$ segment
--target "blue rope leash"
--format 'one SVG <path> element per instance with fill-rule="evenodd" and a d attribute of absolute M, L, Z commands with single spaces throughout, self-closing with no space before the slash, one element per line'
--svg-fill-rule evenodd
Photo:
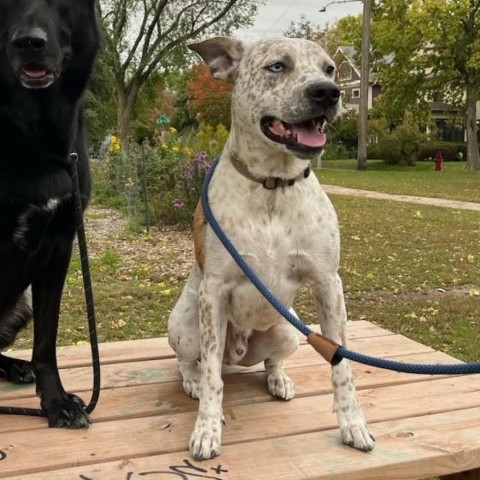
<path fill-rule="evenodd" d="M 308 342 L 331 363 L 335 366 L 344 358 L 371 366 L 406 373 L 430 375 L 456 375 L 480 373 L 480 362 L 453 364 L 413 364 L 400 362 L 368 356 L 349 350 L 314 332 L 297 317 L 289 311 L 260 279 L 239 253 L 219 225 L 210 207 L 208 197 L 208 188 L 219 161 L 218 157 L 207 173 L 202 187 L 201 200 L 204 213 L 209 224 L 223 245 L 230 254 L 247 277 L 265 298 L 286 320 L 307 337 Z"/>

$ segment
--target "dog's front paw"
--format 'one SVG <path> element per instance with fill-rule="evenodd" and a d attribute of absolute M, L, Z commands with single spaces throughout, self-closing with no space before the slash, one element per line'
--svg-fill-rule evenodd
<path fill-rule="evenodd" d="M 269 392 L 274 396 L 284 400 L 290 400 L 294 398 L 295 394 L 295 390 L 293 381 L 290 378 L 283 370 L 278 368 L 279 369 L 275 369 L 267 374 L 267 381 Z"/>
<path fill-rule="evenodd" d="M 200 461 L 214 458 L 220 454 L 221 450 L 221 422 L 213 419 L 201 420 L 197 419 L 196 425 L 191 437 L 189 446 L 191 454 L 195 460 Z"/>
<path fill-rule="evenodd" d="M 362 414 L 357 414 L 354 418 L 350 420 L 348 424 L 340 425 L 341 434 L 343 443 L 351 447 L 367 452 L 369 452 L 373 450 L 375 442 L 375 438 L 371 433 Z"/>
<path fill-rule="evenodd" d="M 79 428 L 88 428 L 91 423 L 90 417 L 86 411 L 85 404 L 78 396 L 69 393 L 65 393 L 59 397 L 56 397 L 48 401 L 42 399 L 41 405 L 47 416 L 49 427 L 54 427 L 58 428 L 62 427 L 78 429 Z"/>

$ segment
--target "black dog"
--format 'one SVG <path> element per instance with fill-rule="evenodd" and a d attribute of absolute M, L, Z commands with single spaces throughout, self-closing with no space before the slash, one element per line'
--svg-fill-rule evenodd
<path fill-rule="evenodd" d="M 73 188 L 68 165 L 70 152 L 79 153 L 78 170 L 83 206 L 87 205 L 90 189 L 90 177 L 82 109 L 82 98 L 98 46 L 94 0 L 0 0 L 0 351 L 11 344 L 33 314 L 34 324 L 34 343 L 32 364 L 0 355 L 0 370 L 5 379 L 16 382 L 30 382 L 35 378 L 37 391 L 51 427 L 87 427 L 90 421 L 81 398 L 65 392 L 59 377 L 56 356 L 56 340 L 62 291 L 70 259 L 75 232 L 72 194 Z"/>

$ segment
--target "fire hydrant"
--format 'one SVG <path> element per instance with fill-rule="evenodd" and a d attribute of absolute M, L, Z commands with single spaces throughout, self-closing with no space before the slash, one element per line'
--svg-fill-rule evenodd
<path fill-rule="evenodd" d="M 443 156 L 441 152 L 439 150 L 435 155 L 433 159 L 433 162 L 435 162 L 435 171 L 442 171 L 443 169 Z"/>

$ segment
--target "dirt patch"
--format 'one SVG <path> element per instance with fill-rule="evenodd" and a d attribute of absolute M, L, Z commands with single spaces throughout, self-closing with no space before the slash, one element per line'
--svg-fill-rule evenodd
<path fill-rule="evenodd" d="M 119 273 L 129 274 L 137 268 L 147 267 L 152 275 L 166 276 L 180 280 L 186 279 L 193 263 L 193 244 L 190 230 L 179 226 L 173 226 L 151 227 L 149 233 L 128 233 L 128 220 L 117 210 L 93 206 L 90 207 L 86 216 L 86 230 L 88 242 L 89 253 L 92 259 L 100 258 L 108 252 L 115 252 L 121 258 L 122 266 Z"/>

